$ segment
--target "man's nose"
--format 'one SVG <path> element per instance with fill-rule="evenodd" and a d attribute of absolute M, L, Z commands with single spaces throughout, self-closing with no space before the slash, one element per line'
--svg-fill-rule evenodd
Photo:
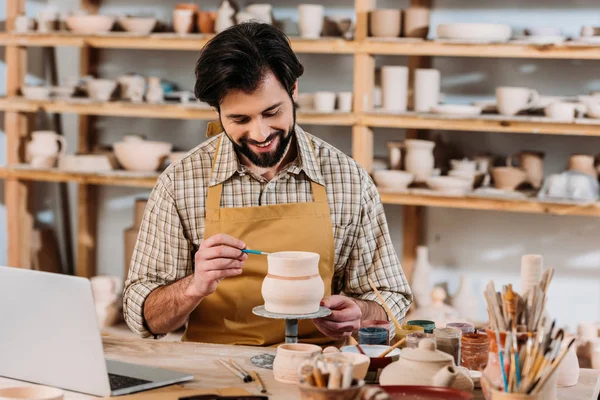
<path fill-rule="evenodd" d="M 251 138 L 257 142 L 264 142 L 268 138 L 270 134 L 270 130 L 268 124 L 260 119 L 254 121 L 252 125 L 250 134 Z"/>

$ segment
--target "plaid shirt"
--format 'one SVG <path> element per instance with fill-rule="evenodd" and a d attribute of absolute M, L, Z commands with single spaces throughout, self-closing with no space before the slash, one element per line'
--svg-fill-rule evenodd
<path fill-rule="evenodd" d="M 313 201 L 310 180 L 325 185 L 331 214 L 335 249 L 333 291 L 361 299 L 380 302 L 367 281 L 370 276 L 398 320 L 402 320 L 412 301 L 412 294 L 391 242 L 382 204 L 375 186 L 368 173 L 351 158 L 327 143 L 305 132 L 296 125 L 298 157 L 284 168 L 270 181 L 253 174 L 240 163 L 230 139 L 223 134 L 208 139 L 162 173 L 150 196 L 143 218 L 124 290 L 124 315 L 129 327 L 143 337 L 162 337 L 149 332 L 143 318 L 143 302 L 154 289 L 181 279 L 193 273 L 194 255 L 203 239 L 205 224 L 205 206 L 207 187 L 223 183 L 221 207 L 244 207 Z M 212 176 L 211 167 L 219 137 L 223 138 Z"/>

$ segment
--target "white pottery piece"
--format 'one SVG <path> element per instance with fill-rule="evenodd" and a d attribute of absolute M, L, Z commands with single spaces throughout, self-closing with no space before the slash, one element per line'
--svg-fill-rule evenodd
<path fill-rule="evenodd" d="M 59 19 L 59 12 L 52 7 L 48 7 L 48 8 L 41 11 L 38 15 L 38 23 L 37 27 L 38 32 L 43 33 L 47 33 L 54 32 L 57 27 L 57 23 Z"/>
<path fill-rule="evenodd" d="M 117 78 L 118 83 L 120 87 L 120 95 L 121 99 L 131 101 L 137 103 L 142 102 L 146 89 L 146 81 L 144 77 L 140 75 L 134 74 L 130 74 L 128 75 L 124 75 Z"/>
<path fill-rule="evenodd" d="M 434 165 L 434 161 L 433 150 L 435 146 L 435 142 L 431 141 L 415 139 L 407 139 L 405 143 L 407 150 L 405 165 L 406 171 L 415 174 L 415 182 L 423 182 L 433 175 Z"/>
<path fill-rule="evenodd" d="M 184 35 L 192 32 L 193 27 L 194 23 L 194 10 L 190 9 L 174 9 L 173 12 L 173 28 L 176 33 L 180 35 Z"/>
<path fill-rule="evenodd" d="M 148 88 L 146 94 L 146 101 L 153 104 L 158 104 L 163 103 L 164 99 L 164 90 L 161 84 L 161 79 L 157 77 L 148 77 Z"/>
<path fill-rule="evenodd" d="M 492 173 L 494 180 L 495 187 L 502 190 L 513 191 L 522 183 L 526 182 L 527 178 L 526 172 L 520 168 L 510 167 L 496 167 L 492 169 Z"/>
<path fill-rule="evenodd" d="M 402 191 L 406 190 L 408 186 L 414 179 L 414 175 L 408 172 L 399 170 L 381 170 L 379 171 L 374 171 L 373 176 L 378 188 L 383 190 L 396 191 Z"/>
<path fill-rule="evenodd" d="M 451 115 L 472 116 L 480 115 L 483 109 L 479 106 L 471 105 L 462 105 L 458 104 L 454 105 L 450 104 L 444 105 L 435 105 L 430 108 L 430 111 L 435 114 Z"/>
<path fill-rule="evenodd" d="M 408 88 L 408 68 L 401 66 L 384 66 L 381 68 L 382 98 L 382 105 L 384 110 L 392 112 L 404 112 L 407 110 Z"/>
<path fill-rule="evenodd" d="M 569 387 L 577 385 L 579 380 L 580 370 L 579 363 L 576 352 L 576 346 L 573 344 L 566 354 L 564 358 L 558 368 L 557 372 L 557 383 L 558 387 Z M 563 343 L 561 350 L 565 348 L 567 341 L 566 339 Z"/>
<path fill-rule="evenodd" d="M 16 33 L 25 33 L 29 32 L 33 30 L 35 26 L 35 20 L 26 16 L 27 15 L 18 15 L 15 19 L 13 32 Z"/>
<path fill-rule="evenodd" d="M 399 37 L 401 32 L 401 23 L 402 21 L 400 9 L 375 9 L 369 12 L 369 25 L 370 35 L 374 37 L 389 38 Z"/>
<path fill-rule="evenodd" d="M 422 307 L 429 305 L 431 301 L 432 284 L 430 279 L 432 271 L 432 268 L 429 261 L 429 254 L 427 246 L 419 246 L 417 249 L 417 253 L 412 280 L 411 287 L 417 306 Z"/>
<path fill-rule="evenodd" d="M 58 99 L 67 99 L 71 98 L 75 91 L 75 87 L 73 86 L 54 86 L 50 88 L 50 95 Z"/>
<path fill-rule="evenodd" d="M 90 98 L 97 101 L 106 102 L 110 100 L 117 86 L 117 82 L 115 80 L 107 79 L 89 79 L 86 84 L 87 91 Z"/>
<path fill-rule="evenodd" d="M 219 33 L 232 26 L 235 24 L 234 21 L 235 9 L 233 8 L 228 0 L 224 0 L 221 4 L 217 11 L 217 16 L 215 22 L 215 33 Z"/>
<path fill-rule="evenodd" d="M 251 4 L 246 7 L 246 11 L 254 15 L 255 19 L 262 22 L 269 24 L 273 24 L 272 11 L 272 5 L 267 3 L 259 3 L 255 4 Z"/>
<path fill-rule="evenodd" d="M 418 348 L 406 348 L 402 350 L 399 360 L 385 367 L 381 373 L 379 381 L 381 386 L 392 385 L 407 385 L 432 386 L 454 388 L 461 390 L 472 391 L 474 386 L 467 369 L 459 368 L 455 365 L 453 357 L 436 349 L 436 345 L 434 341 L 430 339 L 424 339 L 419 342 Z"/>
<path fill-rule="evenodd" d="M 429 32 L 430 18 L 430 10 L 425 7 L 410 7 L 403 10 L 404 16 L 403 27 L 403 36 L 406 37 L 420 38 L 424 39 L 427 38 Z"/>
<path fill-rule="evenodd" d="M 321 91 L 314 94 L 314 104 L 315 110 L 320 112 L 331 113 L 335 111 L 336 92 Z"/>
<path fill-rule="evenodd" d="M 600 100 L 596 100 L 594 101 L 584 101 L 586 115 L 591 118 L 600 119 Z"/>
<path fill-rule="evenodd" d="M 573 122 L 579 112 L 580 105 L 575 103 L 559 102 L 555 102 L 550 104 L 544 108 L 544 112 L 546 116 L 553 119 L 557 121 L 568 122 Z"/>
<path fill-rule="evenodd" d="M 431 291 L 429 295 L 431 300 L 430 303 L 424 306 L 418 306 L 417 310 L 412 310 L 409 317 L 411 319 L 426 320 L 433 321 L 437 327 L 445 326 L 449 323 L 460 320 L 460 316 L 457 310 L 453 307 L 445 303 L 445 299 L 447 298 L 447 292 L 442 286 L 436 286 Z"/>
<path fill-rule="evenodd" d="M 456 309 L 462 319 L 472 319 L 477 315 L 478 309 L 478 305 L 480 301 L 479 297 L 474 295 L 472 288 L 473 286 L 471 277 L 467 275 L 461 275 L 459 287 L 455 295 L 452 297 L 451 302 L 452 306 Z"/>
<path fill-rule="evenodd" d="M 496 90 L 496 100 L 499 113 L 503 115 L 510 116 L 516 115 L 520 111 L 529 109 L 538 103 L 539 99 L 539 93 L 532 89 L 520 87 L 498 87 Z"/>
<path fill-rule="evenodd" d="M 113 144 L 115 155 L 120 165 L 127 170 L 143 172 L 151 172 L 155 171 L 159 168 L 170 153 L 172 148 L 172 144 L 167 142 L 136 140 L 118 142 Z"/>
<path fill-rule="evenodd" d="M 331 373 L 336 361 L 340 361 L 346 359 L 353 365 L 352 378 L 359 380 L 364 380 L 367 374 L 370 363 L 370 357 L 362 354 L 349 352 L 342 352 L 335 347 L 331 346 L 323 350 L 324 357 L 323 358 L 328 370 Z M 334 350 L 328 350 L 329 349 L 336 349 Z"/>
<path fill-rule="evenodd" d="M 114 17 L 105 15 L 69 15 L 66 20 L 66 25 L 72 32 L 87 35 L 106 33 L 110 31 L 114 25 L 115 19 Z"/>
<path fill-rule="evenodd" d="M 351 92 L 338 92 L 337 95 L 337 107 L 338 111 L 346 113 L 348 113 L 352 111 L 352 107 L 353 93 Z"/>
<path fill-rule="evenodd" d="M 309 314 L 317 312 L 324 294 L 324 284 L 319 272 L 319 261 L 320 257 L 318 253 L 305 252 L 284 251 L 269 254 L 267 258 L 268 262 L 268 273 L 263 282 L 261 291 L 265 304 L 265 311 L 283 314 Z"/>
<path fill-rule="evenodd" d="M 314 109 L 314 94 L 312 93 L 299 93 L 296 100 L 297 107 L 303 110 L 310 110 Z"/>
<path fill-rule="evenodd" d="M 441 75 L 439 70 L 435 69 L 416 69 L 415 74 L 414 110 L 418 112 L 428 112 L 440 102 L 440 89 Z"/>
<path fill-rule="evenodd" d="M 273 363 L 273 373 L 276 380 L 283 383 L 296 384 L 298 383 L 300 378 L 298 372 L 299 367 L 302 363 L 311 359 L 322 352 L 322 348 L 316 345 L 296 343 L 297 344 L 283 344 L 278 347 L 276 356 Z"/>
<path fill-rule="evenodd" d="M 543 258 L 541 255 L 531 254 L 522 255 L 521 261 L 520 276 L 520 291 L 523 297 L 526 297 L 531 288 L 538 284 L 541 278 L 543 270 Z"/>
<path fill-rule="evenodd" d="M 320 37 L 323 29 L 324 19 L 324 6 L 317 4 L 300 4 L 298 7 L 299 16 L 298 23 L 300 36 L 304 38 L 315 39 Z"/>
<path fill-rule="evenodd" d="M 53 131 L 35 131 L 31 133 L 32 139 L 26 146 L 26 160 L 33 166 L 47 168 L 53 167 L 57 157 L 62 154 L 64 154 L 67 148 L 67 144 L 65 138 Z"/>
<path fill-rule="evenodd" d="M 450 23 L 448 24 L 438 24 L 436 31 L 438 39 L 463 40 L 472 40 L 491 41 L 504 42 L 510 39 L 512 32 L 510 25 L 486 23 Z"/>
<path fill-rule="evenodd" d="M 112 276 L 95 276 L 90 278 L 96 311 L 98 322 L 101 328 L 111 326 L 118 322 L 120 311 L 120 304 L 121 282 L 120 278 Z"/>
<path fill-rule="evenodd" d="M 110 171 L 114 169 L 112 164 L 108 156 L 103 154 L 82 154 L 80 155 L 64 155 L 59 157 L 58 162 L 58 168 L 67 171 L 90 172 L 97 172 Z"/>
<path fill-rule="evenodd" d="M 122 17 L 117 20 L 121 26 L 125 31 L 141 35 L 147 35 L 151 33 L 155 27 L 158 19 L 149 17 L 148 18 L 140 17 Z"/>
<path fill-rule="evenodd" d="M 569 161 L 568 168 L 571 171 L 575 171 L 590 175 L 595 177 L 597 174 L 594 165 L 595 160 L 593 156 L 584 154 L 574 154 L 569 157 Z"/>
<path fill-rule="evenodd" d="M 49 99 L 51 91 L 50 87 L 42 86 L 22 86 L 21 90 L 24 97 L 29 100 L 45 100 Z"/>
<path fill-rule="evenodd" d="M 438 192 L 451 195 L 464 195 L 473 188 L 473 180 L 468 180 L 456 177 L 448 176 L 432 176 L 426 180 L 427 186 L 431 189 Z"/>
<path fill-rule="evenodd" d="M 452 170 L 463 171 L 475 174 L 477 171 L 477 165 L 476 161 L 472 160 L 467 159 L 469 158 L 466 158 L 462 159 L 455 159 L 450 161 L 450 163 Z"/>
<path fill-rule="evenodd" d="M 555 174 L 547 177 L 542 188 L 538 194 L 538 198 L 543 199 L 550 199 L 555 198 L 561 200 L 565 199 L 570 200 L 593 201 L 598 199 L 600 188 L 596 177 L 591 175 L 582 173 L 577 171 L 567 171 L 560 174 Z"/>
<path fill-rule="evenodd" d="M 389 169 L 394 170 L 398 170 L 402 169 L 402 149 L 404 146 L 404 142 L 398 142 L 394 141 L 392 142 L 388 142 L 386 145 L 388 153 L 388 161 Z"/>
<path fill-rule="evenodd" d="M 30 385 L 26 386 L 17 386 L 0 388 L 0 400 L 62 400 L 64 397 L 64 392 L 59 389 L 45 386 L 35 385 Z"/>

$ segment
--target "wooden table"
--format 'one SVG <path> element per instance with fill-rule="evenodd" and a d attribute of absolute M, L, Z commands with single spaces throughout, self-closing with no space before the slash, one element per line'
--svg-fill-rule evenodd
<path fill-rule="evenodd" d="M 275 348 L 262 348 L 239 346 L 230 346 L 147 340 L 136 340 L 107 337 L 103 337 L 104 347 L 107 358 L 182 371 L 195 375 L 196 379 L 185 384 L 187 388 L 241 387 L 254 394 L 258 394 L 257 386 L 253 383 L 246 384 L 219 365 L 215 360 L 219 358 L 232 358 L 248 370 L 256 369 L 263 379 L 268 390 L 271 399 L 299 399 L 299 392 L 295 386 L 278 383 L 274 379 L 271 371 L 255 368 L 249 360 L 253 356 L 262 353 L 275 353 Z M 600 389 L 600 370 L 582 369 L 579 383 L 576 387 L 558 389 L 559 400 L 596 400 Z M 64 400 L 88 400 L 94 397 L 75 393 L 67 393 Z M 21 385 L 24 383 L 0 377 L 0 387 Z M 484 399 L 479 390 L 475 395 L 475 400 Z"/>

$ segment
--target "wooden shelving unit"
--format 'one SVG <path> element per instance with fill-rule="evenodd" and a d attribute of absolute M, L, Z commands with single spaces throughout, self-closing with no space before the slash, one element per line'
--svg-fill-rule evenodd
<path fill-rule="evenodd" d="M 79 152 L 89 152 L 95 140 L 92 119 L 97 116 L 213 120 L 216 116 L 215 111 L 196 105 L 163 104 L 159 105 L 112 102 L 105 103 L 72 101 L 30 101 L 17 96 L 26 72 L 26 47 L 48 47 L 71 46 L 81 48 L 80 71 L 82 75 L 96 73 L 99 49 L 131 49 L 199 51 L 212 36 L 200 35 L 153 34 L 148 36 L 137 36 L 125 33 L 113 33 L 102 35 L 75 35 L 67 33 L 39 34 L 11 34 L 14 18 L 25 9 L 25 0 L 6 0 L 7 32 L 0 34 L 0 46 L 6 46 L 7 82 L 7 97 L 0 99 L 0 110 L 4 110 L 8 166 L 0 168 L 0 178 L 6 180 L 5 191 L 9 233 L 8 265 L 29 266 L 28 243 L 30 233 L 22 222 L 33 219 L 27 209 L 27 181 L 78 182 L 77 275 L 88 276 L 95 275 L 96 225 L 96 185 L 113 185 L 152 188 L 156 181 L 156 174 L 142 175 L 116 171 L 112 173 L 75 173 L 52 169 L 47 170 L 33 169 L 21 164 L 20 145 L 29 132 L 28 116 L 41 110 L 51 113 L 71 113 L 80 115 L 78 143 L 76 147 Z M 579 44 L 541 45 L 509 43 L 499 44 L 468 44 L 398 39 L 382 40 L 368 37 L 368 12 L 376 7 L 376 0 L 355 0 L 356 24 L 355 39 L 350 41 L 339 38 L 303 39 L 295 37 L 290 38 L 294 50 L 299 53 L 352 55 L 354 60 L 354 112 L 345 114 L 298 113 L 298 123 L 304 124 L 352 126 L 353 157 L 370 172 L 372 167 L 374 138 L 372 128 L 401 128 L 407 130 L 407 137 L 418 137 L 423 130 L 434 129 L 507 133 L 588 136 L 600 136 L 600 121 L 582 119 L 572 123 L 558 123 L 548 119 L 524 117 L 507 118 L 494 115 L 471 117 L 453 117 L 409 112 L 395 115 L 373 111 L 373 90 L 375 83 L 375 55 L 407 56 L 412 78 L 413 69 L 430 66 L 432 57 L 474 57 L 600 60 L 600 46 Z M 562 204 L 525 200 L 465 197 L 448 197 L 410 193 L 402 194 L 381 192 L 383 203 L 404 205 L 402 265 L 410 280 L 417 245 L 421 244 L 423 206 L 565 215 L 600 216 L 599 204 Z M 82 7 L 93 13 L 98 11 L 98 1 L 82 0 Z M 431 0 L 410 0 L 411 6 L 431 7 Z"/>

